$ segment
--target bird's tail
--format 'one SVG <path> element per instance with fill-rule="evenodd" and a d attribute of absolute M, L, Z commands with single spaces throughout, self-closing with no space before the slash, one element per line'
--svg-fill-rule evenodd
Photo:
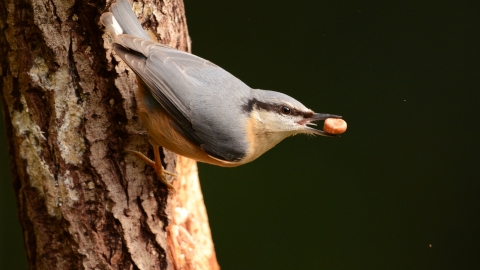
<path fill-rule="evenodd" d="M 138 20 L 132 9 L 132 8 L 128 0 L 118 0 L 117 2 L 111 5 L 110 12 L 103 13 L 100 19 L 101 23 L 111 32 L 115 35 L 126 34 L 145 39 L 150 41 L 150 39 Z"/>

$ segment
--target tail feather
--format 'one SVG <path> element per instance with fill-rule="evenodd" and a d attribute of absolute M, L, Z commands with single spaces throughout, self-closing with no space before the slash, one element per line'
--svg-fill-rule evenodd
<path fill-rule="evenodd" d="M 111 6 L 110 11 L 103 14 L 100 19 L 103 25 L 110 31 L 116 35 L 123 34 L 127 34 L 138 37 L 143 39 L 150 40 L 150 39 L 145 31 L 142 27 L 136 16 L 133 12 L 131 5 L 128 0 L 120 0 Z"/>
<path fill-rule="evenodd" d="M 122 34 L 123 34 L 123 30 L 111 12 L 106 12 L 101 15 L 100 20 L 101 22 L 108 30 L 110 32 L 116 36 Z"/>

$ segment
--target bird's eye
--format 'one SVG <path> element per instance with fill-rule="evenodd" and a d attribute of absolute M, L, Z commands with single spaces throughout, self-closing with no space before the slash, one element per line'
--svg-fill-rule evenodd
<path fill-rule="evenodd" d="M 291 113 L 291 109 L 290 108 L 286 106 L 282 106 L 281 108 L 281 112 L 284 114 L 289 115 Z"/>

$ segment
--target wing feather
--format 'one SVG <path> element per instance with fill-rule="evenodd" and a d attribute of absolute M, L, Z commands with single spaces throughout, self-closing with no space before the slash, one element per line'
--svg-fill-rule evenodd
<path fill-rule="evenodd" d="M 119 35 L 122 45 L 115 45 L 115 50 L 118 54 L 132 69 L 149 89 L 152 95 L 170 115 L 174 121 L 173 125 L 179 132 L 213 156 L 220 159 L 230 161 L 238 161 L 245 155 L 248 147 L 243 129 L 238 129 L 238 126 L 243 127 L 245 123 L 239 115 L 243 112 L 239 106 L 231 106 L 247 100 L 250 88 L 231 74 L 210 62 L 197 56 L 140 38 L 128 35 Z"/>

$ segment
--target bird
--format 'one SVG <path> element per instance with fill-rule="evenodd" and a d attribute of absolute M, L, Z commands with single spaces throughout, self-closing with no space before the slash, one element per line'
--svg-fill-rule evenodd
<path fill-rule="evenodd" d="M 174 188 L 166 179 L 166 174 L 175 175 L 162 168 L 159 152 L 160 146 L 178 154 L 201 162 L 224 167 L 234 167 L 253 161 L 287 137 L 301 133 L 333 137 L 337 136 L 311 127 L 315 121 L 342 117 L 334 114 L 316 113 L 292 97 L 276 91 L 253 89 L 225 70 L 209 61 L 195 55 L 175 49 L 151 40 L 135 15 L 128 0 L 120 0 L 110 6 L 110 11 L 102 14 L 100 21 L 114 37 L 113 50 L 136 75 L 139 87 L 136 93 L 137 103 L 137 113 L 147 132 L 149 141 L 154 150 L 154 161 L 139 152 L 127 150 L 142 159 L 153 168 L 161 181 L 169 188 Z"/>

